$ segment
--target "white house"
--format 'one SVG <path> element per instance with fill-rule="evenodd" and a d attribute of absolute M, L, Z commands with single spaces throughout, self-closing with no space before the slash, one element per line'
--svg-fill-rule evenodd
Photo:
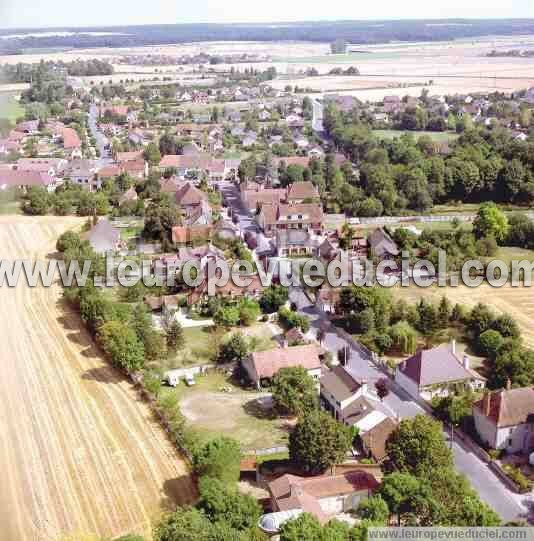
<path fill-rule="evenodd" d="M 436 396 L 447 396 L 453 387 L 468 386 L 475 390 L 485 388 L 485 379 L 476 372 L 470 369 L 468 356 L 464 355 L 461 361 L 457 356 L 455 343 L 453 340 L 451 344 L 444 344 L 429 350 L 420 350 L 412 356 L 398 365 L 395 374 L 395 382 L 416 399 L 429 400 Z"/>
<path fill-rule="evenodd" d="M 291 474 L 286 474 L 268 483 L 268 488 L 271 498 L 271 506 L 274 512 L 299 511 L 307 512 L 313 515 L 323 524 L 338 514 L 356 509 L 361 501 L 371 496 L 380 484 L 373 475 L 361 470 L 354 470 L 336 475 L 326 475 L 302 478 Z M 268 530 L 265 520 L 259 522 L 264 530 Z"/>
<path fill-rule="evenodd" d="M 503 449 L 510 453 L 525 453 L 529 454 L 534 451 L 534 388 L 509 389 L 492 392 L 487 392 L 482 399 L 473 405 L 473 415 L 476 429 L 482 441 L 494 449 Z"/>

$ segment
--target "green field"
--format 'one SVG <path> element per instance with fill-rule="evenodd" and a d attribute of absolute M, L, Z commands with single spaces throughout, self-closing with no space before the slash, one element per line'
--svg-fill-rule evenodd
<path fill-rule="evenodd" d="M 17 119 L 24 116 L 24 109 L 18 102 L 15 98 L 14 94 L 10 93 L 0 93 L 0 118 L 10 120 L 14 124 Z"/>
<path fill-rule="evenodd" d="M 434 141 L 439 142 L 453 141 L 459 137 L 456 133 L 448 132 L 440 132 L 418 131 L 396 130 L 373 130 L 373 133 L 378 137 L 387 140 L 396 138 L 401 136 L 405 134 L 412 134 L 416 139 L 424 135 L 431 137 Z"/>

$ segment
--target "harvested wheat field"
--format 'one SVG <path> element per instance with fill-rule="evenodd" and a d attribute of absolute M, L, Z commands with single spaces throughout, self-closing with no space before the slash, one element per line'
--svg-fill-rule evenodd
<path fill-rule="evenodd" d="M 488 305 L 499 313 L 507 313 L 514 317 L 521 329 L 523 340 L 526 346 L 534 349 L 534 291 L 532 287 L 512 287 L 508 284 L 500 288 L 493 288 L 486 283 L 473 289 L 463 285 L 441 288 L 436 287 L 426 288 L 419 288 L 413 285 L 407 288 L 398 287 L 394 289 L 395 297 L 402 298 L 410 302 L 415 302 L 423 298 L 437 303 L 442 296 L 446 296 L 453 304 L 458 303 L 471 307 L 480 302 Z"/>
<path fill-rule="evenodd" d="M 77 540 L 89 533 L 110 537 L 133 531 L 147 535 L 150 531 L 150 523 L 170 504 L 191 502 L 196 493 L 186 466 L 133 388 L 100 357 L 88 334 L 81 328 L 76 314 L 64 310 L 60 301 L 60 286 L 30 288 L 24 283 L 15 288 L 0 287 L 1 368 L 0 373 L 0 466 L 4 476 L 0 485 L 0 521 L 3 541 L 55 541 L 68 535 Z M 62 231 L 82 223 L 76 218 L 36 218 L 5 216 L 0 218 L 0 259 L 44 257 L 54 251 L 55 240 Z"/>

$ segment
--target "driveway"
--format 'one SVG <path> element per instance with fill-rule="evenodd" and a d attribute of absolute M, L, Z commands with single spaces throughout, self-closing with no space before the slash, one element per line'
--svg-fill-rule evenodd
<path fill-rule="evenodd" d="M 519 517 L 525 518 L 532 501 L 532 495 L 519 495 L 509 490 L 488 467 L 486 463 L 481 460 L 469 449 L 460 442 L 455 440 L 452 444 L 452 448 L 456 469 L 467 478 L 483 500 L 495 510 L 505 522 L 515 520 Z M 386 376 L 372 362 L 367 352 L 354 341 L 348 341 L 340 337 L 337 333 L 327 330 L 322 346 L 336 356 L 338 351 L 346 347 L 350 348 L 350 355 L 348 360 L 347 369 L 359 381 L 365 380 L 372 391 L 375 381 Z M 426 413 L 409 395 L 401 390 L 391 389 L 391 391 L 381 404 L 402 419 Z M 290 293 L 290 301 L 296 303 L 299 312 L 311 318 L 311 325 L 316 334 L 319 328 L 328 329 L 329 320 L 327 316 L 312 305 L 308 298 L 300 288 L 291 288 Z M 444 430 L 445 439 L 450 443 L 450 437 L 448 431 Z"/>

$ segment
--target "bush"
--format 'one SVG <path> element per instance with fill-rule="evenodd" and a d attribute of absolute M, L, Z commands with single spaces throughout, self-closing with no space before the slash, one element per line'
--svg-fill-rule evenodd
<path fill-rule="evenodd" d="M 236 482 L 239 480 L 240 470 L 241 450 L 238 442 L 230 438 L 225 437 L 221 437 L 210 441 L 195 453 L 193 457 L 193 464 L 195 472 L 199 475 L 213 477 L 225 482 Z"/>
<path fill-rule="evenodd" d="M 503 465 L 503 469 L 508 477 L 516 484 L 518 492 L 522 493 L 526 493 L 531 491 L 533 484 L 529 479 L 525 477 L 523 473 L 517 468 L 509 464 Z"/>

